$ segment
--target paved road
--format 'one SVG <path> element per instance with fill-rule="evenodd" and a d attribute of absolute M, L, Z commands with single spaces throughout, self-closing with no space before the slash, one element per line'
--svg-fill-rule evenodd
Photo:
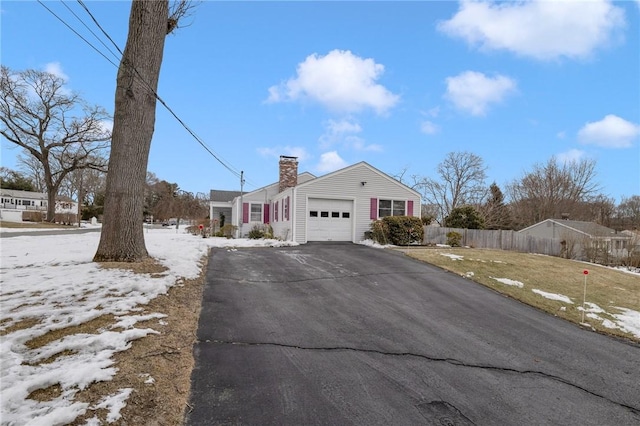
<path fill-rule="evenodd" d="M 211 254 L 195 351 L 196 366 L 192 376 L 191 412 L 187 416 L 187 425 L 537 425 L 640 425 L 640 346 L 592 333 L 519 303 L 465 279 L 408 258 L 399 253 L 348 244 L 309 244 L 295 248 L 215 250 Z"/>

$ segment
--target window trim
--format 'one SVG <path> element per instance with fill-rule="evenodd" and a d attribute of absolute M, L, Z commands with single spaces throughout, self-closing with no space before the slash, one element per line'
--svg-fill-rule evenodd
<path fill-rule="evenodd" d="M 258 222 L 262 223 L 263 221 L 263 204 L 261 203 L 256 203 L 250 202 L 249 205 L 249 222 Z M 258 220 L 254 220 L 254 216 L 255 214 L 259 214 L 259 218 Z M 260 210 L 258 211 L 254 211 L 254 206 L 259 206 Z"/>
<path fill-rule="evenodd" d="M 378 219 L 389 216 L 403 216 L 407 214 L 407 208 L 408 200 L 404 199 L 381 198 L 376 201 L 378 202 L 377 209 Z M 394 204 L 401 202 L 404 204 L 403 213 L 401 214 L 394 214 Z M 380 204 L 383 202 L 389 202 L 391 207 L 383 209 L 390 212 L 386 215 L 382 215 Z"/>

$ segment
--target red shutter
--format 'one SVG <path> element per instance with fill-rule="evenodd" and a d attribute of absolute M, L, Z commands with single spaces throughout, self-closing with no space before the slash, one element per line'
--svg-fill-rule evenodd
<path fill-rule="evenodd" d="M 288 221 L 290 217 L 290 198 L 288 195 L 286 199 L 286 205 L 285 210 L 286 218 L 284 218 Z"/>
<path fill-rule="evenodd" d="M 242 223 L 249 223 L 249 204 L 247 203 L 243 203 L 242 210 Z"/>
<path fill-rule="evenodd" d="M 377 198 L 371 198 L 370 201 L 370 219 L 373 220 L 377 220 L 378 218 L 378 202 Z"/>
<path fill-rule="evenodd" d="M 414 216 L 413 212 L 414 204 L 413 200 L 408 200 L 407 203 L 407 216 Z"/>
<path fill-rule="evenodd" d="M 264 210 L 263 213 L 264 218 L 263 222 L 266 224 L 270 223 L 270 215 L 269 204 L 264 204 L 263 209 Z"/>
<path fill-rule="evenodd" d="M 279 201 L 276 201 L 274 204 L 274 220 L 276 223 L 279 219 L 278 216 L 279 208 L 278 210 L 279 205 Z"/>

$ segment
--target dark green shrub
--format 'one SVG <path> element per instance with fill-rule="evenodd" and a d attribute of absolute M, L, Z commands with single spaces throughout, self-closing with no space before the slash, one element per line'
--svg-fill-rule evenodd
<path fill-rule="evenodd" d="M 461 245 L 462 236 L 460 233 L 453 231 L 446 233 L 447 240 L 447 244 L 453 247 L 460 247 Z"/>
<path fill-rule="evenodd" d="M 260 239 L 264 238 L 265 233 L 263 228 L 259 225 L 254 225 L 250 231 L 249 230 L 248 237 L 250 239 Z"/>
<path fill-rule="evenodd" d="M 455 207 L 444 220 L 444 226 L 452 228 L 475 229 L 484 229 L 484 220 L 478 210 L 472 206 Z"/>
<path fill-rule="evenodd" d="M 381 244 L 406 245 L 415 244 L 422 244 L 424 236 L 424 230 L 422 221 L 419 217 L 399 216 L 388 216 L 372 223 L 371 228 L 373 240 Z"/>
<path fill-rule="evenodd" d="M 253 239 L 273 239 L 273 228 L 268 224 L 260 225 L 256 223 L 248 233 L 248 238 Z"/>

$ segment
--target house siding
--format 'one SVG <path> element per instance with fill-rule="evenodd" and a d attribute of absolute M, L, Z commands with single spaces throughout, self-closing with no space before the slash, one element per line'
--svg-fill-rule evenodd
<path fill-rule="evenodd" d="M 273 198 L 272 205 L 278 205 L 276 214 L 276 209 L 274 206 L 274 216 L 272 219 L 271 224 L 273 231 L 275 237 L 284 240 L 292 240 L 292 233 L 293 229 L 292 224 L 292 220 L 286 220 L 284 212 L 284 204 L 288 196 L 291 201 L 293 198 L 293 189 L 289 188 Z"/>
<path fill-rule="evenodd" d="M 360 163 L 334 174 L 330 174 L 295 188 L 294 216 L 295 224 L 294 235 L 296 243 L 307 243 L 307 203 L 309 198 L 332 199 L 353 200 L 353 211 L 354 229 L 352 242 L 357 242 L 364 239 L 364 233 L 370 230 L 371 218 L 370 214 L 371 198 L 413 201 L 413 216 L 420 216 L 420 196 L 414 191 L 389 177 L 362 163 Z"/>

